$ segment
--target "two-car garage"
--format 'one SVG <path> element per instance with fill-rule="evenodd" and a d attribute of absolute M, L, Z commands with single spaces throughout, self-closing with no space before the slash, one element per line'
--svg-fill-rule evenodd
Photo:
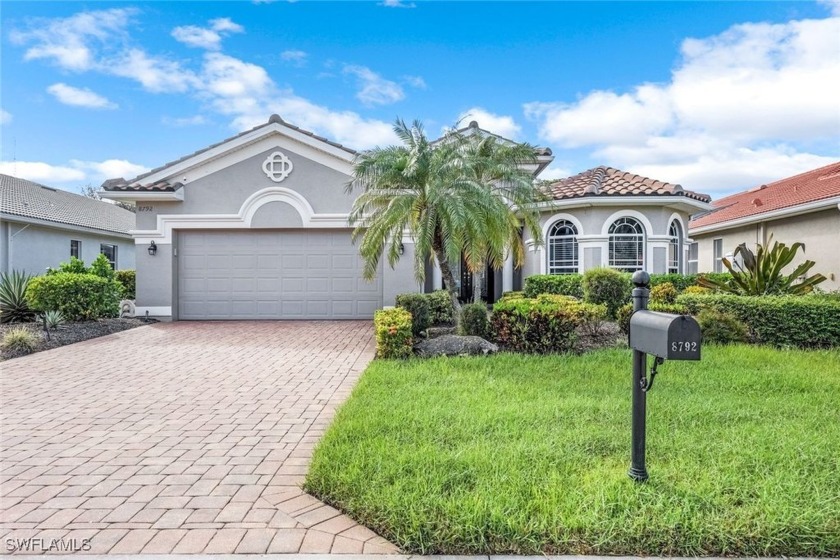
<path fill-rule="evenodd" d="M 297 230 L 241 230 L 181 231 L 178 236 L 177 285 L 178 318 L 182 320 L 281 319 L 371 319 L 375 310 L 382 307 L 382 274 L 370 282 L 363 278 L 363 264 L 358 248 L 351 243 L 350 231 L 341 229 L 301 229 Z"/>

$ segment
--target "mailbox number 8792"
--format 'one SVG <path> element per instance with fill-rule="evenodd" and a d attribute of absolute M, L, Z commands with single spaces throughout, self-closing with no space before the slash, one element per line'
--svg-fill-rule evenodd
<path fill-rule="evenodd" d="M 694 341 L 673 341 L 672 344 L 672 351 L 677 352 L 696 352 L 697 350 L 698 342 Z"/>

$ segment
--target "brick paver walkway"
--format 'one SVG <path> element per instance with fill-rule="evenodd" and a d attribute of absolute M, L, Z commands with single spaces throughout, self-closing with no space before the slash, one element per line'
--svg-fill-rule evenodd
<path fill-rule="evenodd" d="M 90 539 L 90 553 L 394 553 L 395 546 L 299 489 L 314 446 L 331 419 L 336 406 L 344 400 L 373 354 L 370 322 L 188 322 L 155 324 L 1 363 L 2 421 L 0 428 L 0 532 L 3 552 L 9 552 L 9 539 L 62 539 L 64 543 Z"/>

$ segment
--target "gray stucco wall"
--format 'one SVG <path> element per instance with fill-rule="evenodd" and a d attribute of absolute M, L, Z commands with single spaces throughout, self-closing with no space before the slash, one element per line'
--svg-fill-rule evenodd
<path fill-rule="evenodd" d="M 772 234 L 773 240 L 789 244 L 800 242 L 805 243 L 805 254 L 800 253 L 794 264 L 797 265 L 806 259 L 815 261 L 816 265 L 812 270 L 826 276 L 828 280 L 819 286 L 825 290 L 840 290 L 840 209 L 834 208 L 787 218 L 756 223 L 741 227 L 701 234 L 692 234 L 692 238 L 698 243 L 698 272 L 712 272 L 714 264 L 713 239 L 723 239 L 723 256 L 733 252 L 740 243 L 746 243 L 750 248 L 754 248 L 756 243 L 767 243 Z"/>
<path fill-rule="evenodd" d="M 421 293 L 424 291 L 423 286 L 416 281 L 414 274 L 414 269 L 415 247 L 413 243 L 404 243 L 404 253 L 392 269 L 386 260 L 382 263 L 383 273 L 383 306 L 391 306 L 395 305 L 395 299 L 397 295 L 405 293 Z"/>
<path fill-rule="evenodd" d="M 43 273 L 47 267 L 56 267 L 61 263 L 70 260 L 70 240 L 81 241 L 81 258 L 88 266 L 100 253 L 100 243 L 117 245 L 117 269 L 135 269 L 135 245 L 132 239 L 101 234 L 34 225 L 2 219 L 0 223 L 0 271 L 23 270 L 30 274 L 38 275 Z"/>

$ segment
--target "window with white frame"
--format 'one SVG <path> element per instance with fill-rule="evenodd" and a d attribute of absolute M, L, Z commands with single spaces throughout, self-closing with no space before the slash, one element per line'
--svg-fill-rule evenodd
<path fill-rule="evenodd" d="M 609 266 L 627 272 L 632 272 L 644 269 L 645 237 L 645 229 L 637 219 L 630 217 L 622 217 L 611 224 L 609 230 Z"/>
<path fill-rule="evenodd" d="M 694 243 L 690 243 L 688 251 L 687 268 L 688 268 L 687 273 L 690 274 L 697 274 L 699 269 L 698 262 L 699 246 L 697 242 L 692 242 Z"/>
<path fill-rule="evenodd" d="M 668 261 L 667 272 L 670 274 L 681 274 L 683 269 L 682 264 L 682 254 L 683 236 L 681 226 L 677 220 L 673 220 L 670 225 L 669 230 L 669 236 Z"/>
<path fill-rule="evenodd" d="M 77 240 L 70 240 L 70 256 L 81 259 L 81 241 Z"/>
<path fill-rule="evenodd" d="M 548 231 L 547 241 L 547 270 L 548 274 L 569 274 L 578 272 L 578 253 L 577 228 L 570 221 L 561 219 L 554 223 Z"/>
<path fill-rule="evenodd" d="M 110 244 L 100 244 L 100 250 L 101 254 L 105 255 L 113 269 L 117 270 L 117 246 Z"/>
<path fill-rule="evenodd" d="M 723 266 L 722 262 L 723 256 L 723 239 L 719 238 L 713 240 L 713 272 L 718 273 L 723 272 Z"/>

